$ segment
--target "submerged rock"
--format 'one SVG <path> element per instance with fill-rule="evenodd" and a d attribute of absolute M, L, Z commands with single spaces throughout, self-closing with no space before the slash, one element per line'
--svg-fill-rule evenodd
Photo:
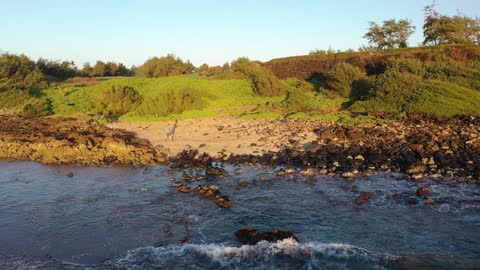
<path fill-rule="evenodd" d="M 364 203 L 370 199 L 374 196 L 374 193 L 372 192 L 366 192 L 364 193 L 355 200 L 355 203 L 358 205 L 360 205 Z"/>
<path fill-rule="evenodd" d="M 416 194 L 419 196 L 426 196 L 430 195 L 430 189 L 429 191 L 428 187 L 421 187 L 417 189 Z"/>
<path fill-rule="evenodd" d="M 207 199 L 211 199 L 219 206 L 225 208 L 230 208 L 232 205 L 228 197 L 220 193 L 220 189 L 218 186 L 214 185 L 206 185 L 204 186 L 198 186 L 194 189 L 195 193 Z"/>

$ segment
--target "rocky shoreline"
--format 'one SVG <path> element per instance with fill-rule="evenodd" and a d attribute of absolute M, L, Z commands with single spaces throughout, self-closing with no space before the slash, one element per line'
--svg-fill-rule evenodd
<path fill-rule="evenodd" d="M 47 164 L 108 165 L 130 165 L 137 166 L 168 165 L 173 168 L 192 168 L 205 169 L 214 162 L 242 165 L 264 164 L 272 167 L 281 166 L 294 166 L 298 168 L 304 168 L 300 173 L 305 176 L 320 174 L 337 175 L 347 179 L 354 178 L 358 175 L 370 175 L 375 172 L 396 172 L 408 174 L 414 179 L 426 177 L 450 179 L 456 177 L 463 181 L 476 181 L 480 176 L 480 117 L 435 118 L 431 117 L 412 117 L 399 121 L 387 121 L 383 123 L 348 125 L 311 121 L 286 123 L 296 129 L 302 126 L 316 134 L 316 139 L 305 143 L 289 138 L 277 152 L 270 151 L 261 155 L 249 154 L 242 155 L 221 153 L 220 155 L 199 154 L 199 150 L 186 150 L 175 155 L 167 156 L 162 146 L 153 146 L 148 140 L 138 138 L 136 134 L 125 130 L 108 128 L 95 123 L 92 119 L 84 118 L 57 117 L 24 118 L 4 114 L 0 118 L 0 159 L 31 160 Z M 284 120 L 271 120 L 280 122 Z"/>
<path fill-rule="evenodd" d="M 160 164 L 166 162 L 166 157 L 161 151 L 157 151 L 147 140 L 138 138 L 131 132 L 110 129 L 98 124 L 92 119 L 87 118 L 55 117 L 23 118 L 12 115 L 0 115 L 0 159 L 21 160 L 30 160 L 48 164 L 63 165 L 67 164 L 82 165 L 94 165 L 98 166 L 107 165 L 142 166 Z"/>
<path fill-rule="evenodd" d="M 314 125 L 313 131 L 318 135 L 316 140 L 303 144 L 293 140 L 288 141 L 289 146 L 284 146 L 282 150 L 261 155 L 225 155 L 217 157 L 199 156 L 197 151 L 185 151 L 170 158 L 170 166 L 177 168 L 185 168 L 193 166 L 204 166 L 210 161 L 223 162 L 239 165 L 251 165 L 259 163 L 273 167 L 280 166 L 292 166 L 304 168 L 300 173 L 305 176 L 312 176 L 318 173 L 350 179 L 360 175 L 368 176 L 376 172 L 397 172 L 409 175 L 414 179 L 421 179 L 425 177 L 451 179 L 456 176 L 461 181 L 476 181 L 480 176 L 480 117 L 438 118 L 413 117 L 399 121 L 391 121 L 384 123 L 353 125 L 333 124 L 311 121 L 305 124 Z"/>

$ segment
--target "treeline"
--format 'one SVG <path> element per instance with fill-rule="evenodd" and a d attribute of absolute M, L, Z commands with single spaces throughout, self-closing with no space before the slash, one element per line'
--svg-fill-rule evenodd
<path fill-rule="evenodd" d="M 70 78 L 77 77 L 93 77 L 116 76 L 133 76 L 134 72 L 121 63 L 107 62 L 97 61 L 93 67 L 87 62 L 82 69 L 78 69 L 76 65 L 71 61 L 54 61 L 41 58 L 37 61 L 33 61 L 28 57 L 24 55 L 17 55 L 5 53 L 0 55 L 0 90 L 19 89 L 27 89 L 31 87 L 47 87 L 53 82 L 63 81 Z"/>

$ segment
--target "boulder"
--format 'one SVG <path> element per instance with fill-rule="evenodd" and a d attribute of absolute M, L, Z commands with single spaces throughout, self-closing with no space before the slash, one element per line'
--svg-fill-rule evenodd
<path fill-rule="evenodd" d="M 428 187 L 421 187 L 419 188 L 418 188 L 416 192 L 417 196 L 426 196 L 430 195 L 430 189 L 429 191 Z"/>
<path fill-rule="evenodd" d="M 370 199 L 374 196 L 374 193 L 372 192 L 366 192 L 364 193 L 356 199 L 355 203 L 358 205 L 360 205 L 364 203 Z"/>
<path fill-rule="evenodd" d="M 272 230 L 264 233 L 260 232 L 255 228 L 243 228 L 236 231 L 235 234 L 237 240 L 243 244 L 254 245 L 261 241 L 274 242 L 280 241 L 285 239 L 292 238 L 298 242 L 298 239 L 293 232 L 280 230 Z"/>

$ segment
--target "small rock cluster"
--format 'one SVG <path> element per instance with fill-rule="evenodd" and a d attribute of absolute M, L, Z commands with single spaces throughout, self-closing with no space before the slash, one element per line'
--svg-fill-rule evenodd
<path fill-rule="evenodd" d="M 243 228 L 236 231 L 235 235 L 238 241 L 243 244 L 254 245 L 260 242 L 260 241 L 275 242 L 286 239 L 291 238 L 297 241 L 298 240 L 294 233 L 289 231 L 279 230 L 272 230 L 267 232 L 263 232 L 263 233 L 259 231 L 255 228 Z"/>

